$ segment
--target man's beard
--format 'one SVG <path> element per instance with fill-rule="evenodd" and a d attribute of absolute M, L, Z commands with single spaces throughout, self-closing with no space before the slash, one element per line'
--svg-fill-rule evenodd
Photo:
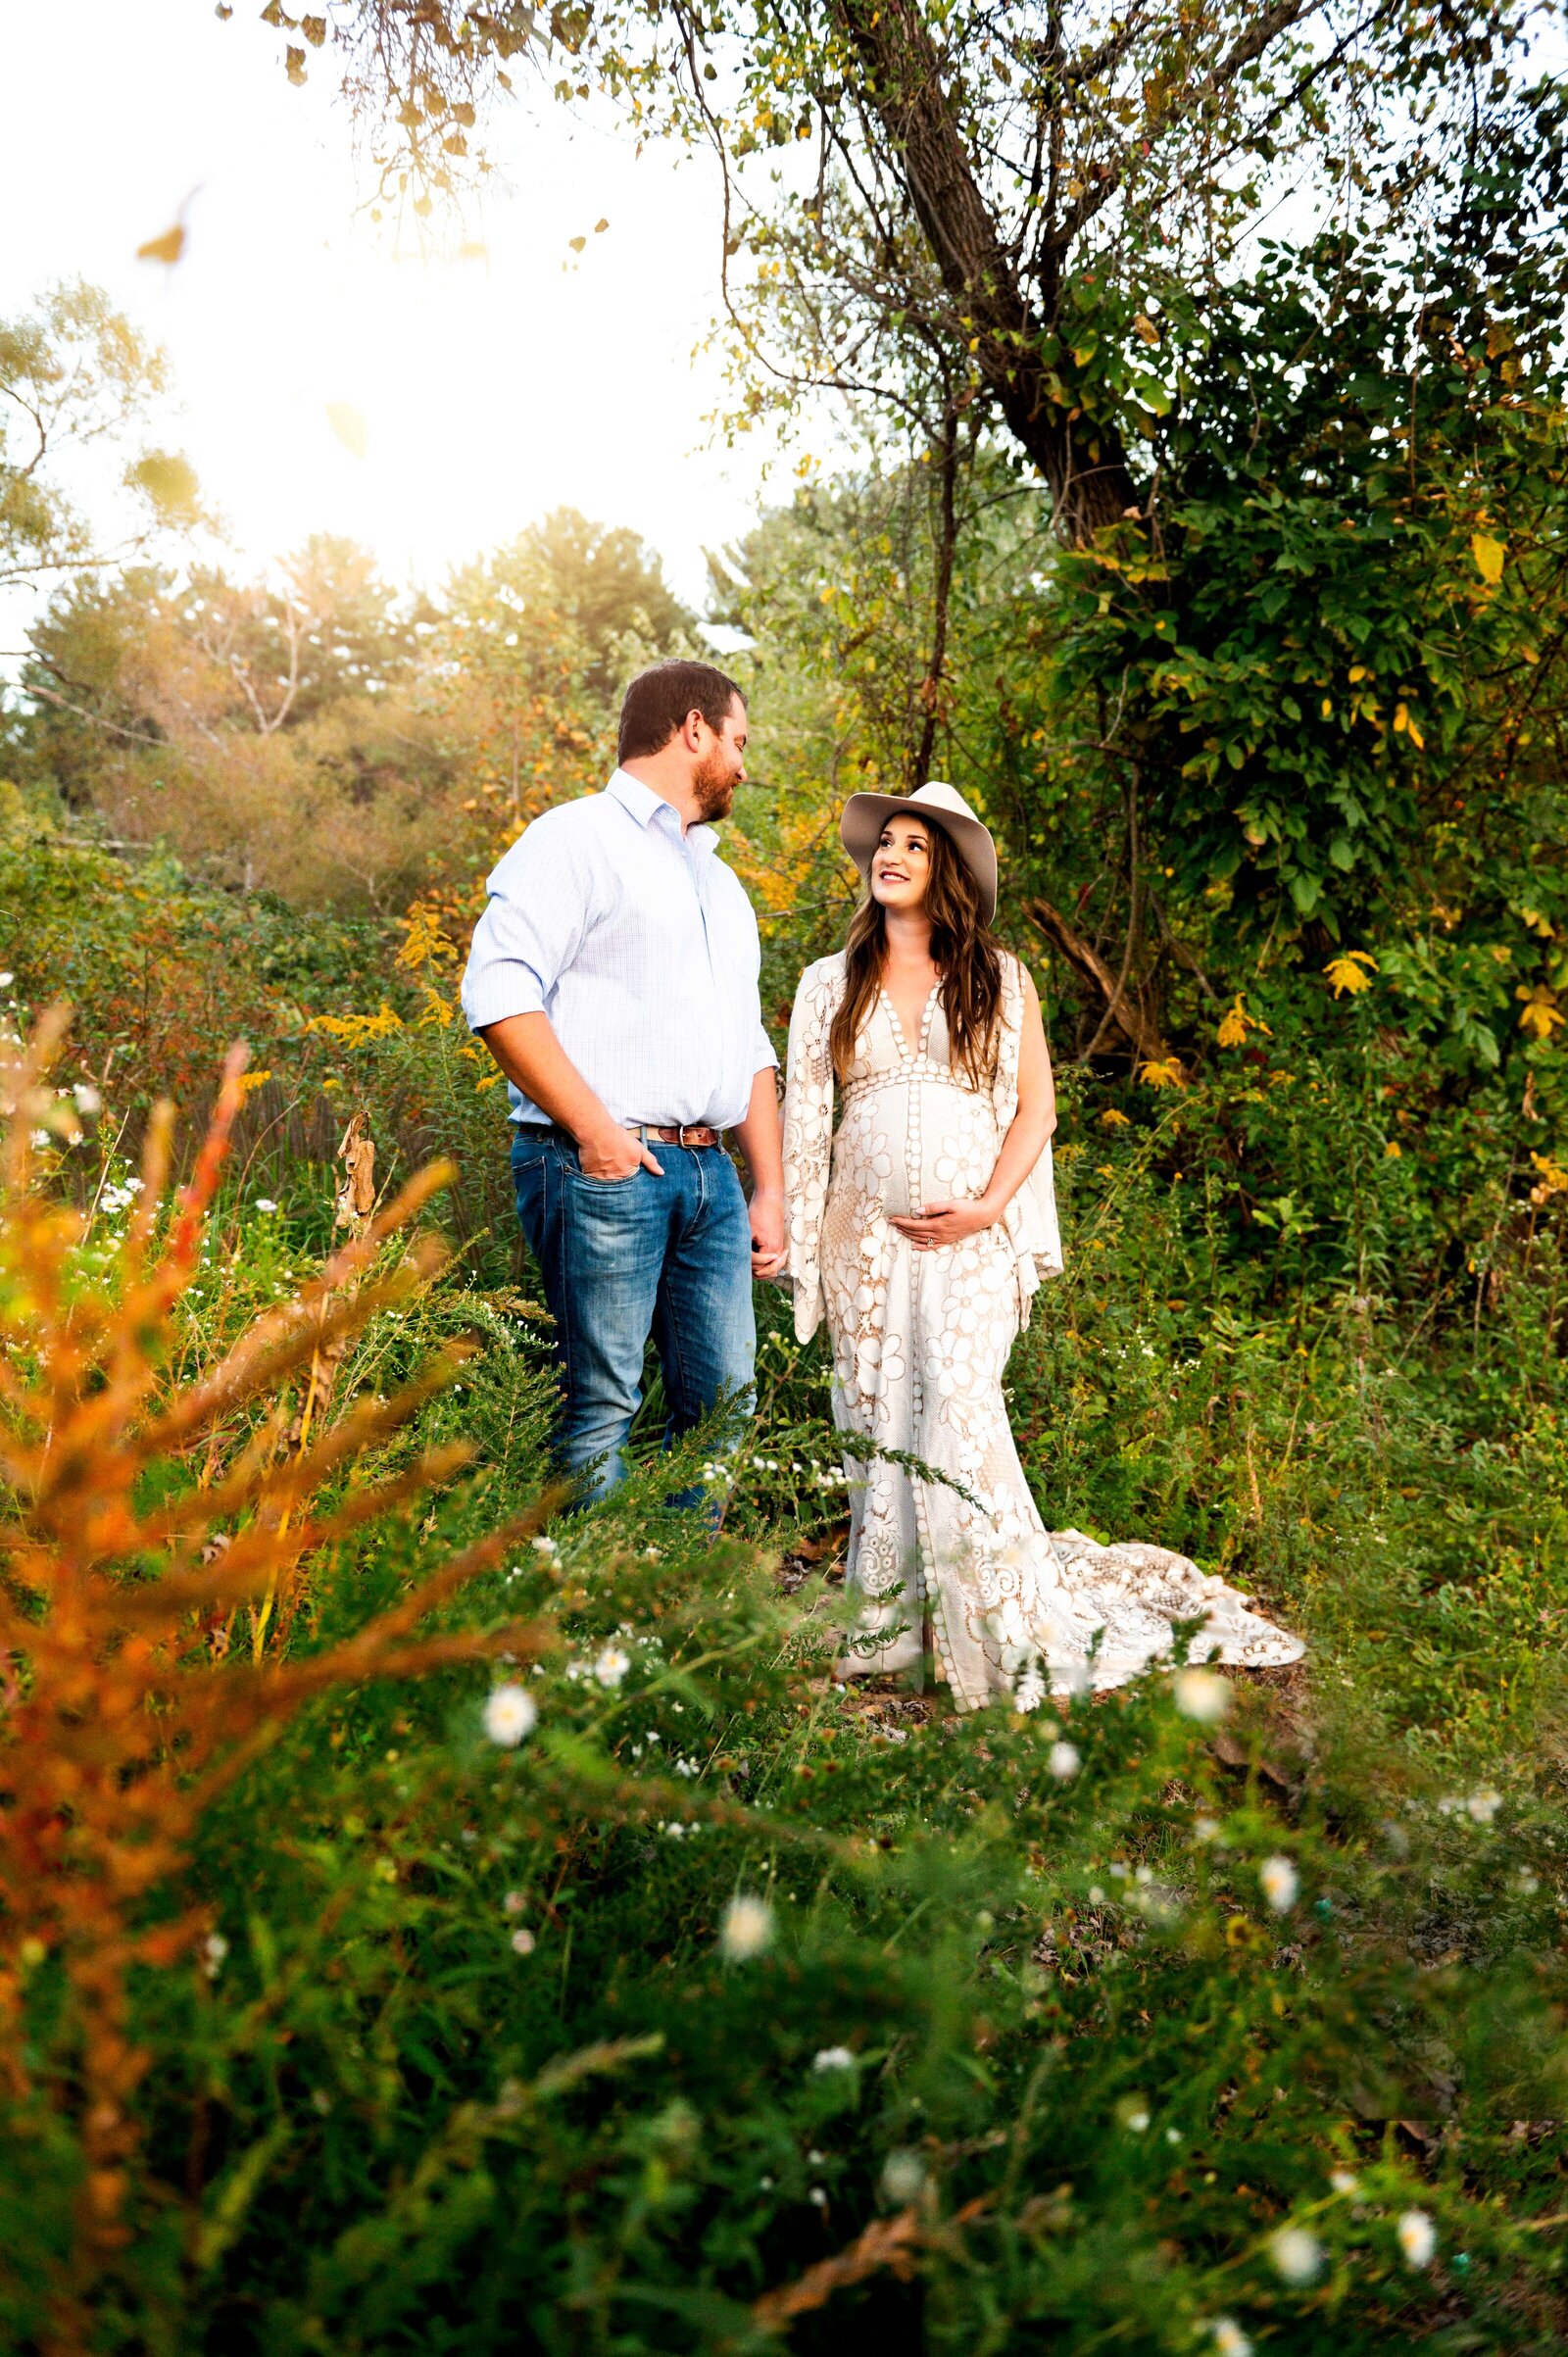
<path fill-rule="evenodd" d="M 715 750 L 709 761 L 694 774 L 692 784 L 699 822 L 710 823 L 724 818 L 732 810 L 736 781 L 728 759 L 721 750 Z"/>

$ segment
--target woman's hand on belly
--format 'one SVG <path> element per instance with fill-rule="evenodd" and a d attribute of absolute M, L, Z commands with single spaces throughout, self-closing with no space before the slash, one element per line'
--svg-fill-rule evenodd
<path fill-rule="evenodd" d="M 916 1249 L 923 1251 L 952 1246 L 994 1225 L 1002 1215 L 1002 1209 L 985 1197 L 964 1201 L 931 1201 L 906 1216 L 891 1215 L 889 1223 Z"/>

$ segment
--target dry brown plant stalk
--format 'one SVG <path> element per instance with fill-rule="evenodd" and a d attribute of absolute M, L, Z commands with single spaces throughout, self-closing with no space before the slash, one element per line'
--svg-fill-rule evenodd
<path fill-rule="evenodd" d="M 73 2118 L 83 2164 L 71 2249 L 54 2289 L 44 2347 L 56 2357 L 91 2346 L 93 2295 L 126 2239 L 139 2131 L 132 2100 L 151 2059 L 132 2035 L 128 1986 L 134 1968 L 170 1969 L 211 1929 L 206 1910 L 178 1897 L 178 1878 L 201 1813 L 305 1701 L 326 1689 L 507 1653 L 529 1659 L 548 1643 L 544 1625 L 420 1636 L 420 1623 L 538 1525 L 550 1501 L 445 1562 L 345 1643 L 299 1659 L 213 1651 L 212 1631 L 279 1589 L 311 1552 L 404 1503 L 467 1461 L 466 1446 L 433 1450 L 394 1476 L 319 1502 L 323 1486 L 392 1435 L 453 1371 L 453 1355 L 393 1400 L 357 1403 L 306 1446 L 288 1449 L 286 1388 L 318 1354 L 428 1282 L 442 1254 L 432 1239 L 415 1239 L 390 1276 L 371 1273 L 385 1244 L 451 1175 L 445 1166 L 424 1171 L 292 1301 L 260 1317 L 219 1362 L 190 1384 L 172 1382 L 179 1301 L 199 1266 L 208 1212 L 240 1099 L 244 1051 L 233 1051 L 193 1177 L 165 1213 L 172 1113 L 160 1106 L 149 1123 L 141 1194 L 111 1270 L 87 1283 L 78 1251 L 85 1221 L 39 1183 L 33 1133 L 62 1116 L 44 1078 L 66 1026 L 57 1010 L 0 1067 L 0 1468 L 10 1511 L 0 1534 L 0 2062 L 18 2098 L 29 2093 L 20 2034 L 24 1984 L 53 1957 L 66 1989 L 68 2052 L 48 2093 Z"/>
<path fill-rule="evenodd" d="M 892 2216 L 871 2222 L 849 2246 L 812 2266 L 795 2281 L 764 2293 L 752 2304 L 753 2319 L 763 2331 L 784 2335 L 798 2317 L 823 2307 L 839 2290 L 858 2284 L 885 2269 L 905 2283 L 915 2275 L 921 2250 L 975 2222 L 989 2207 L 989 2195 L 974 2197 L 947 2220 L 933 2220 L 915 2203 Z"/>

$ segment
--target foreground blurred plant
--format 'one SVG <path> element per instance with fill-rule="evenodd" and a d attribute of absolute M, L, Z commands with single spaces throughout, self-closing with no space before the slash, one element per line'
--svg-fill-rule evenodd
<path fill-rule="evenodd" d="M 305 1700 L 326 1689 L 489 1655 L 537 1653 L 542 1626 L 419 1636 L 420 1623 L 539 1520 L 531 1513 L 453 1557 L 348 1640 L 302 1659 L 239 1658 L 226 1642 L 236 1612 L 260 1609 L 307 1556 L 454 1473 L 471 1452 L 456 1443 L 324 1503 L 321 1493 L 395 1431 L 453 1371 L 451 1355 L 394 1399 L 355 1403 L 335 1425 L 289 1449 L 287 1389 L 301 1371 L 427 1281 L 442 1253 L 434 1239 L 416 1238 L 390 1276 L 359 1282 L 450 1173 L 440 1165 L 420 1175 L 293 1301 L 259 1318 L 217 1364 L 188 1384 L 171 1380 L 180 1301 L 200 1265 L 207 1215 L 241 1095 L 242 1050 L 230 1054 L 217 1109 L 189 1184 L 166 1206 L 172 1112 L 158 1107 L 148 1129 L 141 1193 L 112 1260 L 85 1273 L 77 1255 L 85 1221 L 39 1185 L 34 1150 L 58 1105 L 42 1081 L 66 1025 L 57 1012 L 0 1066 L 0 1107 L 7 1121 L 0 1173 L 0 1460 L 10 1499 L 0 1581 L 0 2021 L 20 2032 L 23 1984 L 51 1962 L 60 1979 L 59 2048 L 48 2077 L 54 2100 L 73 2114 L 82 2165 L 70 2248 L 62 2254 L 44 2346 L 63 2353 L 90 2346 L 89 2296 L 132 2230 L 126 2218 L 139 2133 L 130 2102 L 151 2059 L 129 2032 L 129 1979 L 135 1967 L 169 1968 L 211 1932 L 210 1910 L 169 1896 L 202 1811 Z M 28 2093 L 28 2059 L 12 2034 L 5 2065 L 15 2096 Z"/>

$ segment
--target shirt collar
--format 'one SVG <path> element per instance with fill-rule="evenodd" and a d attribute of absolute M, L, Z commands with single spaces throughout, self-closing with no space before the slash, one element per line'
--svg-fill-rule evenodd
<path fill-rule="evenodd" d="M 617 768 L 604 791 L 631 814 L 644 829 L 662 811 L 667 812 L 678 833 L 679 820 L 672 805 L 622 768 Z M 693 849 L 711 854 L 716 849 L 717 837 L 714 827 L 697 821 L 685 831 L 684 839 Z"/>

